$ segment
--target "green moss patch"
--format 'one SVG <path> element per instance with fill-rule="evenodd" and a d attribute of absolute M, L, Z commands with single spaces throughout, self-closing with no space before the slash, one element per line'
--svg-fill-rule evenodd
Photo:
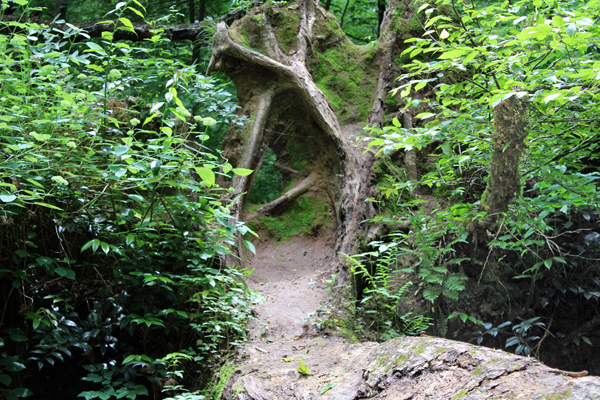
<path fill-rule="evenodd" d="M 229 30 L 229 32 L 233 41 L 245 47 L 250 48 L 264 55 L 264 51 L 260 37 L 260 24 L 263 16 L 262 14 L 258 14 L 254 11 L 246 17 L 240 20 L 235 22 Z"/>
<path fill-rule="evenodd" d="M 213 390 L 212 395 L 215 400 L 220 400 L 223 392 L 230 378 L 233 374 L 236 368 L 235 364 L 231 363 L 223 366 L 220 371 L 219 375 L 219 379 L 215 386 Z"/>
<path fill-rule="evenodd" d="M 310 66 L 316 84 L 330 100 L 334 109 L 345 123 L 360 122 L 365 121 L 370 110 L 371 104 L 371 97 L 375 90 L 377 73 L 376 66 L 372 63 L 375 52 L 374 46 L 357 46 L 347 39 L 334 16 L 328 15 L 317 20 L 314 31 L 316 40 L 313 44 L 315 55 L 311 61 Z"/>
<path fill-rule="evenodd" d="M 272 9 L 270 19 L 272 27 L 273 26 L 275 35 L 282 50 L 287 53 L 297 48 L 297 35 L 299 31 L 300 23 L 300 18 L 299 13 L 292 10 L 288 10 L 286 7 L 282 9 Z"/>
<path fill-rule="evenodd" d="M 314 197 L 310 197 L 305 195 L 300 197 L 288 211 L 283 215 L 276 217 L 261 217 L 249 224 L 253 230 L 265 231 L 271 236 L 279 241 L 288 239 L 293 236 L 305 233 L 312 234 L 319 226 L 330 225 L 330 206 L 324 200 Z"/>

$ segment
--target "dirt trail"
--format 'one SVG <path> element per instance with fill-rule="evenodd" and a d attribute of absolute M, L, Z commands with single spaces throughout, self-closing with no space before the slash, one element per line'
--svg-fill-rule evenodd
<path fill-rule="evenodd" d="M 335 254 L 333 248 L 333 233 L 313 237 L 295 237 L 292 241 L 282 242 L 263 240 L 256 244 L 256 254 L 248 266 L 255 271 L 247 277 L 248 286 L 258 293 L 258 300 L 253 309 L 253 313 L 257 320 L 252 322 L 248 328 L 248 341 L 245 345 L 247 355 L 251 358 L 257 356 L 266 362 L 266 354 L 278 354 L 281 350 L 285 353 L 290 346 L 306 346 L 305 339 L 316 334 L 316 329 L 311 322 L 316 320 L 317 312 L 328 309 L 330 289 L 325 281 L 330 279 L 333 272 L 332 262 Z M 281 358 L 276 361 L 281 363 Z M 328 235 L 331 239 L 327 240 Z"/>
<path fill-rule="evenodd" d="M 317 315 L 317 311 L 327 309 L 331 289 L 326 282 L 334 272 L 333 232 L 329 231 L 312 237 L 295 237 L 288 242 L 256 241 L 257 255 L 249 262 L 254 271 L 247 279 L 249 287 L 257 293 L 254 311 L 256 318 L 249 326 L 248 340 L 239 350 L 233 364 L 235 368 L 222 394 L 222 400 L 356 400 L 360 399 L 399 400 L 448 400 L 460 397 L 472 400 L 487 400 L 513 398 L 546 399 L 550 398 L 581 399 L 600 399 L 600 378 L 551 369 L 533 358 L 517 356 L 501 351 L 435 337 L 401 337 L 379 344 L 370 342 L 352 343 L 330 332 L 320 331 L 315 324 L 317 317 L 328 318 L 326 314 Z M 300 360 L 305 366 L 304 374 L 299 370 Z"/>
<path fill-rule="evenodd" d="M 358 358 L 365 358 L 368 350 L 376 344 L 353 344 L 342 338 L 321 332 L 315 323 L 317 317 L 326 318 L 329 306 L 331 286 L 326 283 L 334 272 L 334 232 L 329 230 L 314 237 L 298 237 L 286 242 L 263 240 L 255 244 L 257 252 L 248 266 L 255 271 L 247 278 L 248 286 L 258 293 L 258 303 L 253 306 L 253 313 L 257 319 L 248 326 L 248 340 L 239 351 L 236 363 L 237 369 L 223 398 L 234 399 L 272 400 L 277 399 L 343 399 L 344 386 L 351 393 L 361 381 L 362 370 L 352 371 L 352 364 L 359 365 Z M 298 372 L 299 360 L 306 364 L 310 376 Z M 269 381 L 268 388 L 264 385 L 265 380 Z M 326 391 L 328 385 L 333 388 Z"/>

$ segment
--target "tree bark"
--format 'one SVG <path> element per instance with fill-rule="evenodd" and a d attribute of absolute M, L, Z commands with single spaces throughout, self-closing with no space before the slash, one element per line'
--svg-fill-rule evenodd
<path fill-rule="evenodd" d="M 281 364 L 281 355 L 262 355 L 259 362 L 248 362 L 239 365 L 223 393 L 223 400 L 270 400 L 299 399 L 360 400 L 372 399 L 401 400 L 436 400 L 467 399 L 471 400 L 536 399 L 596 399 L 600 394 L 600 378 L 587 376 L 587 371 L 575 372 L 563 371 L 550 368 L 533 358 L 518 356 L 505 352 L 435 337 L 401 337 L 382 343 L 348 344 L 325 338 L 315 339 L 310 352 L 290 351 L 286 357 L 293 357 L 296 353 L 308 367 L 312 375 L 300 375 L 294 365 Z M 263 366 L 272 366 L 276 362 L 280 364 L 277 370 L 267 369 Z M 280 357 L 271 364 L 269 358 Z M 330 390 L 323 390 L 329 384 Z"/>
<path fill-rule="evenodd" d="M 377 35 L 379 38 L 381 30 L 384 17 L 386 9 L 386 1 L 384 0 L 378 0 L 378 18 Z"/>
<path fill-rule="evenodd" d="M 196 11 L 195 2 L 194 0 L 188 0 L 188 13 L 190 21 L 188 22 L 193 23 L 197 22 L 196 21 L 195 12 Z M 201 18 L 200 21 L 202 20 Z"/>
<path fill-rule="evenodd" d="M 521 187 L 519 168 L 521 156 L 525 148 L 524 140 L 527 135 L 526 129 L 527 125 L 527 107 L 524 99 L 518 99 L 514 96 L 497 105 L 494 109 L 494 126 L 495 130 L 492 140 L 492 151 L 490 163 L 490 176 L 482 201 L 482 207 L 493 219 L 498 214 L 506 212 L 510 203 L 519 192 Z"/>
<path fill-rule="evenodd" d="M 53 13 L 54 17 L 56 17 L 60 15 L 62 19 L 66 19 L 67 17 L 68 1 L 66 0 L 55 0 Z"/>

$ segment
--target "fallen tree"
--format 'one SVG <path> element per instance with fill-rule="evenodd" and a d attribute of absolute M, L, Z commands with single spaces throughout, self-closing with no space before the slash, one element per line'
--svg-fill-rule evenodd
<path fill-rule="evenodd" d="M 229 400 L 329 399 L 342 400 L 377 399 L 397 400 L 454 399 L 487 400 L 521 398 L 530 400 L 537 399 L 596 399 L 600 394 L 600 378 L 587 376 L 587 371 L 569 372 L 550 368 L 533 358 L 518 356 L 506 352 L 439 338 L 427 337 L 402 337 L 379 344 L 373 343 L 354 344 L 342 343 L 332 338 L 313 342 L 309 352 L 294 350 L 291 344 L 285 350 L 286 356 L 299 355 L 310 374 L 303 374 L 293 365 L 287 364 L 276 370 L 265 369 L 261 365 L 269 365 L 268 359 L 281 358 L 281 354 L 261 354 L 255 351 L 249 355 L 259 362 L 247 362 L 236 370 L 223 394 L 223 398 Z"/>

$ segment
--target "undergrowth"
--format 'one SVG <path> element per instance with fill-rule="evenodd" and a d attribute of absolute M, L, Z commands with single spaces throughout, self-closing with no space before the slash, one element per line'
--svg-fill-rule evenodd
<path fill-rule="evenodd" d="M 245 337 L 244 325 L 250 317 L 244 280 L 247 272 L 222 264 L 237 235 L 251 232 L 243 223 L 231 224 L 225 193 L 215 182 L 217 175 L 249 174 L 222 161 L 206 144 L 234 120 L 235 105 L 218 80 L 201 76 L 168 51 L 162 27 L 155 25 L 152 38 L 136 44 L 112 40 L 117 29 L 135 31 L 125 13 L 143 15 L 146 9 L 136 0 L 118 3 L 107 16 L 120 23 L 95 40 L 73 25 L 64 31 L 26 21 L 33 9 L 21 0 L 13 2 L 24 8 L 20 21 L 0 22 L 4 33 L 0 38 L 0 282 L 0 397 L 12 400 L 21 397 L 56 398 L 56 386 L 69 379 L 60 396 L 67 398 L 105 399 L 146 397 L 199 400 L 207 397 L 203 384 L 225 355 Z"/>

